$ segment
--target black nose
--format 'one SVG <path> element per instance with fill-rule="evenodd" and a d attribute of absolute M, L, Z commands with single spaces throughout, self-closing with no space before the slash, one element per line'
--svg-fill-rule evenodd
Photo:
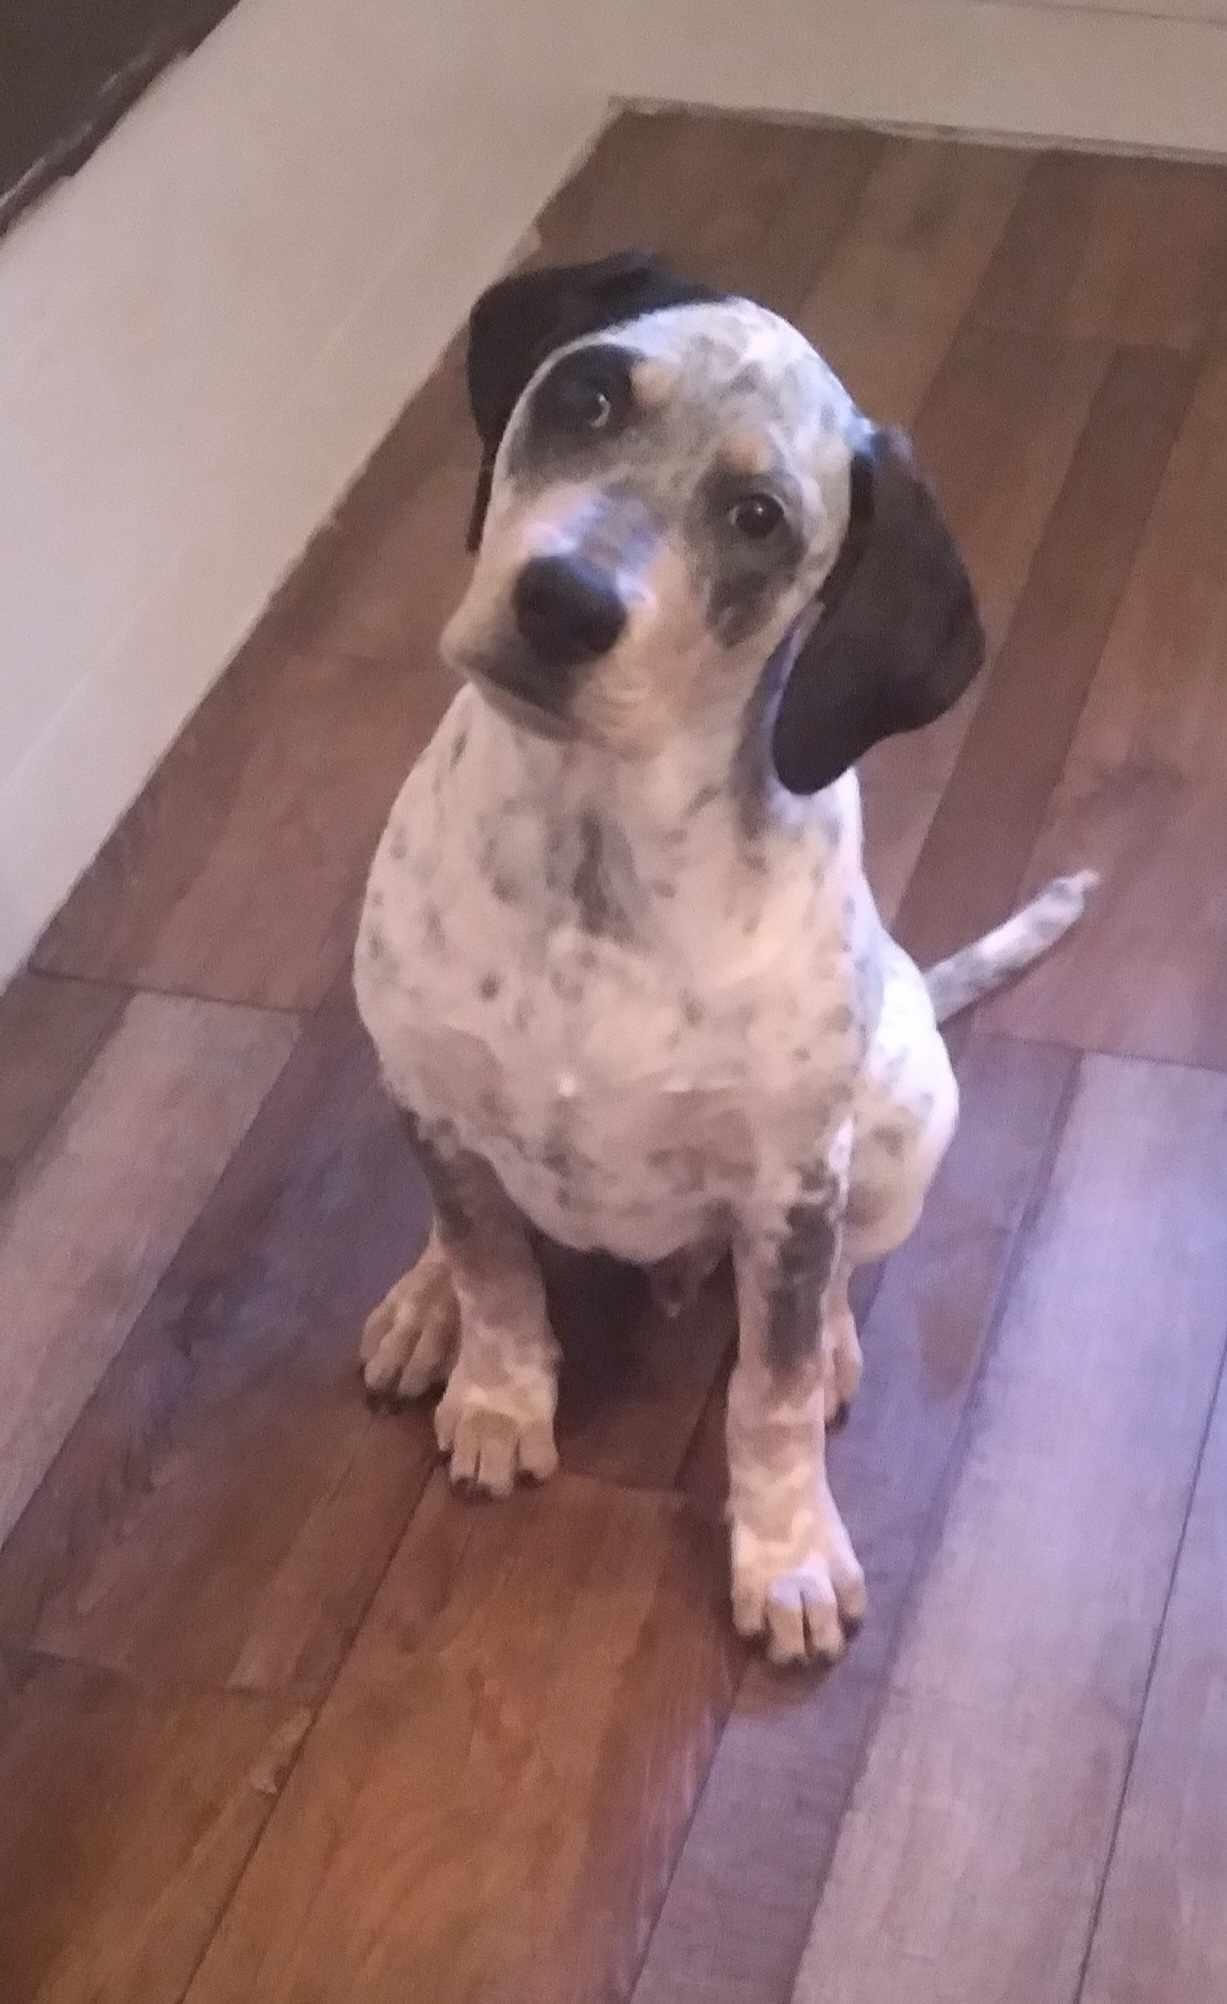
<path fill-rule="evenodd" d="M 562 668 L 597 658 L 611 650 L 626 625 L 626 609 L 611 578 L 594 565 L 579 556 L 534 558 L 523 568 L 514 586 L 513 607 L 519 631 L 545 665 Z"/>

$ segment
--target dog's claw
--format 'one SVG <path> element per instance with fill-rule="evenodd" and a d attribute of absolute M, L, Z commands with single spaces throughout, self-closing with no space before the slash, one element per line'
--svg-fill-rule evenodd
<path fill-rule="evenodd" d="M 449 1390 L 436 1412 L 436 1434 L 441 1450 L 450 1457 L 452 1486 L 465 1494 L 501 1498 L 509 1496 L 520 1481 L 543 1483 L 558 1467 L 551 1412 L 512 1414 L 466 1398 L 463 1393 L 453 1396 Z M 552 1387 L 546 1387 L 544 1396 L 552 1403 Z"/>
<path fill-rule="evenodd" d="M 836 1662 L 863 1619 L 866 1605 L 865 1578 L 839 1514 L 829 1495 L 815 1517 L 809 1547 L 790 1561 L 779 1547 L 764 1544 L 733 1521 L 733 1617 L 738 1633 L 747 1638 L 763 1638 L 769 1660 L 775 1665 Z"/>

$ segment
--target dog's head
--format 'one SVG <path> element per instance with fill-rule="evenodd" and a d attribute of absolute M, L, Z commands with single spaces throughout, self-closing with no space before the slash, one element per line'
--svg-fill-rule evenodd
<path fill-rule="evenodd" d="M 983 661 L 983 639 L 969 580 L 935 503 L 900 436 L 870 426 L 808 342 L 791 325 L 753 303 L 685 283 L 649 256 L 631 253 L 593 265 L 518 274 L 493 287 L 473 310 L 468 383 L 484 455 L 469 541 L 480 552 L 469 590 L 443 635 L 446 658 L 527 729 L 588 740 L 631 758 L 662 752 L 679 734 L 758 720 L 783 785 L 804 794 L 829 784 L 878 739 L 929 722 L 956 701 Z"/>

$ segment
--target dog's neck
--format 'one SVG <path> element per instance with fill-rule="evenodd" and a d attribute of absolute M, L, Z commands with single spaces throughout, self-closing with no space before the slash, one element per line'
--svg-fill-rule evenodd
<path fill-rule="evenodd" d="M 545 856 L 570 880 L 578 866 L 571 851 L 598 843 L 610 898 L 655 927 L 676 931 L 714 909 L 734 919 L 760 911 L 766 897 L 787 897 L 793 883 L 809 895 L 817 869 L 839 856 L 860 856 L 858 791 L 852 774 L 822 795 L 801 800 L 783 791 L 771 771 L 765 745 L 747 747 L 733 732 L 692 735 L 671 745 L 667 756 L 631 760 L 583 743 L 541 738 L 494 712 L 474 690 L 465 699 L 465 728 L 487 773 L 475 782 L 480 795 L 504 802 L 509 813 L 525 812 L 543 832 Z"/>

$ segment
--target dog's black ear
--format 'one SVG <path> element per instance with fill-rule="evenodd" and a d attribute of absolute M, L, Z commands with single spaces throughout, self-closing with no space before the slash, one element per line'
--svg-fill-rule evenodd
<path fill-rule="evenodd" d="M 850 519 L 843 546 L 821 592 L 818 622 L 798 653 L 775 717 L 772 750 L 777 777 L 789 791 L 806 795 L 830 784 L 880 739 L 918 728 L 937 718 L 958 699 L 983 664 L 986 646 L 971 583 L 933 494 L 916 469 L 906 439 L 892 430 L 870 429 L 852 460 Z"/>
<path fill-rule="evenodd" d="M 482 446 L 482 461 L 468 535 L 468 547 L 475 550 L 480 540 L 498 445 L 518 400 L 536 370 L 553 350 L 580 337 L 668 306 L 714 301 L 723 295 L 677 276 L 648 251 L 628 250 L 582 265 L 543 268 L 515 274 L 493 286 L 478 300 L 470 316 L 467 365 L 470 404 Z"/>

